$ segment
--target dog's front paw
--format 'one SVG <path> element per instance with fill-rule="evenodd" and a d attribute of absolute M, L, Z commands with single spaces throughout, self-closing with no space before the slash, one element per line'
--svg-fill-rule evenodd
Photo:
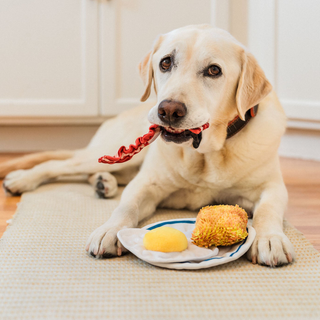
<path fill-rule="evenodd" d="M 295 253 L 293 245 L 287 237 L 283 232 L 275 233 L 262 233 L 257 231 L 256 237 L 252 245 L 247 254 L 247 258 L 254 263 L 258 263 L 262 265 L 266 265 L 271 267 L 275 267 L 293 262 L 295 259 Z"/>
<path fill-rule="evenodd" d="M 24 192 L 33 190 L 38 187 L 41 182 L 36 179 L 36 177 L 29 173 L 29 170 L 17 170 L 9 173 L 5 178 L 3 182 L 3 187 L 6 192 L 11 195 L 18 195 Z"/>
<path fill-rule="evenodd" d="M 107 222 L 100 227 L 95 230 L 90 236 L 88 240 L 85 248 L 88 253 L 92 256 L 96 258 L 109 258 L 117 256 L 121 256 L 123 253 L 127 251 L 121 244 L 117 237 L 117 232 L 123 228 L 117 225 L 113 225 Z"/>

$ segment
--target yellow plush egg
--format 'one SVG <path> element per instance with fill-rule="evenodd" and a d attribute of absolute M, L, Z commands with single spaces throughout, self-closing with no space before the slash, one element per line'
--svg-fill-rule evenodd
<path fill-rule="evenodd" d="M 193 243 L 200 247 L 221 246 L 228 246 L 238 242 L 246 238 L 248 234 L 246 230 L 248 219 L 246 211 L 238 206 L 224 205 L 217 206 L 208 206 L 201 209 L 197 217 L 195 227 L 191 239 Z"/>
<path fill-rule="evenodd" d="M 143 243 L 146 249 L 148 250 L 164 252 L 180 252 L 188 248 L 188 242 L 186 237 L 184 233 L 178 230 L 171 227 L 162 226 L 162 227 L 157 228 L 146 233 L 143 239 Z"/>

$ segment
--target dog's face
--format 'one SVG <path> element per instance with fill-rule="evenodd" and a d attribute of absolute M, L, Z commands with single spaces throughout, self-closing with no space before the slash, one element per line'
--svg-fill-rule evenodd
<path fill-rule="evenodd" d="M 148 118 L 151 123 L 161 126 L 163 139 L 168 142 L 193 146 L 203 152 L 206 144 L 211 143 L 211 148 L 218 149 L 222 147 L 226 136 L 228 122 L 232 120 L 237 114 L 243 119 L 246 111 L 255 105 L 271 91 L 271 86 L 254 58 L 227 32 L 208 26 L 191 26 L 175 30 L 158 38 L 153 49 L 145 58 L 140 65 L 140 73 L 146 84 L 146 90 L 141 100 L 145 101 L 149 96 L 151 89 L 152 81 L 157 95 L 157 104 L 150 110 Z M 201 127 L 208 122 L 211 127 L 201 134 L 195 134 L 188 130 Z M 210 140 L 209 135 L 213 136 Z"/>

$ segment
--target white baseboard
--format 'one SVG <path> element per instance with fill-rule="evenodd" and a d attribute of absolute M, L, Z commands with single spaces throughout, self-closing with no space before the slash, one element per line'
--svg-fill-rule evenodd
<path fill-rule="evenodd" d="M 0 127 L 0 152 L 28 152 L 59 149 L 76 149 L 85 147 L 87 145 L 99 126 L 100 125 L 55 126 L 57 125 L 35 126 L 27 125 L 29 126 L 4 126 Z"/>
<path fill-rule="evenodd" d="M 280 99 L 281 103 L 283 107 L 288 118 L 291 119 L 315 121 L 320 121 L 320 102 L 318 101 L 311 101 L 292 100 Z"/>
<path fill-rule="evenodd" d="M 6 126 L 0 127 L 0 152 L 29 152 L 45 150 L 64 149 L 76 149 L 85 147 L 100 125 L 54 126 L 32 126 Z M 315 160 L 320 161 L 320 131 L 314 130 L 302 130 L 289 128 L 283 138 L 279 150 L 280 155 L 286 157 Z"/>
<path fill-rule="evenodd" d="M 286 157 L 304 159 L 320 161 L 320 131 L 310 130 L 288 129 L 285 135 L 283 136 L 279 150 L 279 155 Z"/>

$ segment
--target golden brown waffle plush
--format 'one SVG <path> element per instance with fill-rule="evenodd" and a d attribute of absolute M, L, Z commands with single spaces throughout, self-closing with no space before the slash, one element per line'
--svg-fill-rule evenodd
<path fill-rule="evenodd" d="M 246 238 L 248 234 L 246 230 L 248 219 L 246 211 L 238 206 L 224 205 L 220 205 L 216 206 L 207 206 L 202 208 L 198 214 L 194 231 L 191 238 L 194 244 L 201 247 L 220 246 L 228 246 L 238 242 Z"/>

